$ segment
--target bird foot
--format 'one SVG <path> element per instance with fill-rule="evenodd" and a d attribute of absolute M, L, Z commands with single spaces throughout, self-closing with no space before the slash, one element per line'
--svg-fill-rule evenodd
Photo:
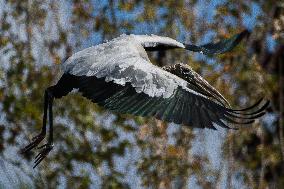
<path fill-rule="evenodd" d="M 28 152 L 30 151 L 34 148 L 38 146 L 41 141 L 45 138 L 45 134 L 40 134 L 32 138 L 32 142 L 25 147 L 26 148 L 21 149 L 21 153 L 23 154 Z"/>
<path fill-rule="evenodd" d="M 53 149 L 54 145 L 50 143 L 46 143 L 48 144 L 43 144 L 45 145 L 41 146 L 37 148 L 42 150 L 40 152 L 35 158 L 35 163 L 34 161 L 35 165 L 32 167 L 35 168 L 39 165 L 39 164 L 49 153 L 52 149 Z"/>

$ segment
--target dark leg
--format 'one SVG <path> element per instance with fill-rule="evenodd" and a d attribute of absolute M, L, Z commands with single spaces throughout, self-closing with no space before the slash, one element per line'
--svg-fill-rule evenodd
<path fill-rule="evenodd" d="M 37 147 L 40 142 L 44 139 L 46 135 L 46 130 L 47 114 L 48 112 L 49 116 L 49 133 L 48 142 L 44 145 L 38 148 L 41 150 L 39 154 L 35 157 L 35 164 L 33 168 L 35 168 L 49 153 L 53 148 L 53 111 L 52 113 L 53 99 L 56 98 L 61 98 L 61 97 L 66 95 L 70 92 L 71 92 L 73 88 L 77 88 L 77 86 L 78 78 L 69 74 L 63 74 L 63 75 L 60 79 L 56 85 L 50 87 L 45 91 L 44 104 L 44 108 L 43 125 L 41 133 L 37 136 L 33 138 L 32 142 L 22 150 L 22 154 L 28 152 L 34 148 Z M 49 110 L 47 113 L 47 108 Z"/>
<path fill-rule="evenodd" d="M 35 157 L 35 164 L 33 168 L 35 168 L 49 153 L 53 148 L 53 113 L 52 109 L 53 105 L 53 101 L 54 97 L 51 89 L 50 87 L 47 91 L 48 91 L 48 100 L 49 118 L 49 131 L 48 142 L 42 146 L 37 149 L 41 149 L 40 153 Z"/>
<path fill-rule="evenodd" d="M 31 143 L 21 150 L 21 153 L 26 153 L 30 151 L 37 146 L 38 146 L 39 143 L 45 138 L 46 134 L 46 127 L 47 117 L 48 101 L 48 92 L 46 89 L 44 96 L 44 108 L 43 123 L 42 128 L 40 134 L 34 137 L 33 138 Z"/>

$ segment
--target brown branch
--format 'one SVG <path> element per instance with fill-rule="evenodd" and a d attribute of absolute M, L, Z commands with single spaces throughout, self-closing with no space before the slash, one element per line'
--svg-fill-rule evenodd
<path fill-rule="evenodd" d="M 284 135 L 283 137 L 284 128 L 283 130 L 284 124 L 284 118 L 283 120 L 284 113 L 283 115 L 284 109 L 284 93 L 283 95 L 284 87 L 284 79 L 283 74 L 284 76 L 283 68 L 284 70 L 283 64 L 284 62 L 282 58 L 283 58 L 283 54 L 282 56 L 279 56 L 279 86 L 280 90 L 279 91 L 279 103 L 280 107 L 279 114 L 279 133 L 280 145 L 282 156 L 283 161 L 284 159 Z"/>

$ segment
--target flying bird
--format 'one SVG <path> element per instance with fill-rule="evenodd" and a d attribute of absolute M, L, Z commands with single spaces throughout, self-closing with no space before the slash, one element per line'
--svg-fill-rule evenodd
<path fill-rule="evenodd" d="M 26 153 L 38 146 L 45 137 L 47 132 L 47 116 L 49 120 L 49 133 L 47 143 L 40 147 L 41 150 L 35 158 L 35 163 L 34 168 L 46 157 L 53 148 L 53 111 L 52 113 L 53 100 L 65 96 L 74 89 L 78 89 L 78 92 L 88 99 L 102 107 L 117 113 L 128 114 L 147 117 L 154 117 L 160 120 L 197 128 L 205 128 L 216 129 L 214 123 L 225 128 L 231 128 L 228 124 L 250 124 L 257 118 L 264 115 L 265 111 L 269 104 L 269 101 L 260 100 L 248 108 L 240 109 L 232 109 L 226 99 L 213 87 L 198 74 L 189 66 L 184 64 L 178 64 L 161 67 L 152 64 L 147 55 L 146 51 L 159 51 L 179 48 L 202 53 L 206 55 L 213 55 L 227 52 L 233 49 L 249 32 L 246 30 L 227 39 L 222 40 L 216 43 L 211 43 L 199 46 L 181 43 L 168 37 L 163 37 L 155 35 L 122 35 L 108 42 L 87 48 L 74 54 L 61 64 L 64 73 L 56 85 L 46 88 L 44 95 L 44 104 L 43 125 L 40 134 L 33 138 L 31 143 L 22 149 L 22 153 Z"/>

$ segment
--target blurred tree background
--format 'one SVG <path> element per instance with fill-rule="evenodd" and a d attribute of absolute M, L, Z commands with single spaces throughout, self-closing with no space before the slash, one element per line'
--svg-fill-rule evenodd
<path fill-rule="evenodd" d="M 283 119 L 284 103 L 284 2 L 280 0 L 182 0 L 154 1 L 130 0 L 59 0 L 0 0 L 0 178 L 0 188 L 182 188 L 284 188 L 284 123 Z M 167 124 L 154 119 L 112 114 L 76 94 L 71 94 L 55 102 L 55 148 L 37 169 L 32 169 L 33 161 L 36 151 L 24 156 L 19 154 L 19 149 L 25 146 L 32 137 L 40 131 L 43 111 L 43 96 L 45 88 L 56 83 L 60 76 L 60 63 L 73 53 L 88 47 L 116 37 L 123 33 L 146 34 L 154 34 L 172 37 L 182 42 L 200 44 L 230 36 L 244 29 L 251 29 L 251 35 L 232 52 L 214 57 L 209 57 L 180 50 L 150 53 L 149 55 L 155 64 L 162 65 L 182 62 L 190 65 L 222 93 L 234 107 L 238 106 L 243 107 L 251 104 L 264 95 L 272 101 L 268 114 L 251 126 L 245 126 L 235 131 L 228 131 L 221 128 L 217 131 L 186 128 L 175 124 Z"/>

